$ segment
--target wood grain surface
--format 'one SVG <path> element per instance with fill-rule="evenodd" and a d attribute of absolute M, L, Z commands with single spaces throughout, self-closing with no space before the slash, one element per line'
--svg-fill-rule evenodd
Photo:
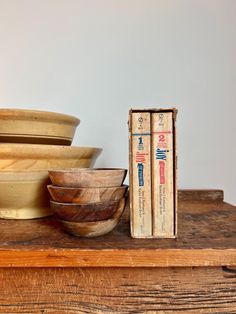
<path fill-rule="evenodd" d="M 113 313 L 122 314 L 134 313 L 161 314 L 231 314 L 236 313 L 236 266 L 236 258 L 235 251 L 236 237 L 235 226 L 236 210 L 234 206 L 224 203 L 220 200 L 223 194 L 218 192 L 218 196 L 214 198 L 214 191 L 208 191 L 208 197 L 199 191 L 192 200 L 180 201 L 179 238 L 175 240 L 162 240 L 131 239 L 129 235 L 129 215 L 128 208 L 119 226 L 110 234 L 94 239 L 81 239 L 63 233 L 53 218 L 48 218 L 24 221 L 13 221 L 0 220 L 0 266 L 9 266 L 0 268 L 0 313 L 51 314 Z M 210 266 L 219 265 L 216 267 L 190 267 L 195 265 L 202 266 Z M 103 267 L 101 266 L 120 266 L 130 267 Z M 73 266 L 94 266 L 92 267 L 71 267 Z M 149 266 L 169 266 L 167 267 L 147 267 Z M 171 267 L 173 264 L 180 267 Z"/>
<path fill-rule="evenodd" d="M 223 201 L 224 199 L 224 194 L 223 190 L 210 189 L 206 190 L 196 189 L 186 189 L 182 190 L 178 190 L 178 200 L 182 202 L 183 201 Z"/>
<path fill-rule="evenodd" d="M 148 267 L 195 266 L 236 266 L 236 210 L 234 206 L 220 201 L 183 201 L 179 203 L 178 239 L 131 239 L 129 231 L 129 215 L 127 206 L 126 212 L 118 226 L 109 234 L 93 239 L 77 238 L 62 231 L 57 222 L 53 217 L 41 219 L 23 221 L 7 220 L 0 220 L 0 266 L 5 267 L 13 266 L 20 267 L 68 267 L 79 266 L 84 267 L 89 266 L 94 267 L 125 266 L 137 267 L 141 266 Z"/>
<path fill-rule="evenodd" d="M 65 203 L 60 203 L 53 201 L 50 202 L 52 210 L 56 216 L 60 219 L 68 221 L 77 222 L 87 222 L 103 220 L 112 218 L 119 207 L 120 200 L 116 201 L 108 201 L 100 203 L 85 204 Z"/>
<path fill-rule="evenodd" d="M 66 268 L 18 269 L 0 269 L 0 313 L 38 313 L 42 314 L 51 313 L 67 313 L 71 314 L 80 313 L 115 313 L 119 314 L 142 313 L 174 314 L 178 313 L 197 314 L 225 314 L 236 313 L 236 276 L 230 276 L 220 267 L 204 268 L 206 267 L 188 268 L 115 268 Z"/>
<path fill-rule="evenodd" d="M 111 201 L 115 201 L 119 200 L 123 198 L 128 188 L 127 184 L 122 186 L 116 187 L 109 187 L 103 188 L 105 187 L 95 188 L 80 188 L 64 187 L 60 187 L 52 185 L 48 185 L 47 187 L 50 194 L 53 200 L 58 202 L 69 203 L 85 204 L 92 203 L 97 203 Z"/>
<path fill-rule="evenodd" d="M 103 187 L 114 187 L 122 185 L 127 173 L 127 169 L 117 168 L 88 168 L 84 169 L 78 168 L 73 168 L 69 169 L 65 167 L 65 169 L 59 169 L 49 170 L 48 173 L 53 185 L 64 187 L 92 188 Z"/>
<path fill-rule="evenodd" d="M 126 200 L 123 198 L 123 199 L 119 201 L 119 205 L 117 209 L 112 218 L 104 220 L 97 221 L 83 222 L 72 222 L 60 220 L 61 223 L 65 230 L 69 233 L 76 236 L 85 237 L 96 237 L 104 235 L 112 231 L 116 226 L 119 222 L 124 211 L 125 207 Z"/>

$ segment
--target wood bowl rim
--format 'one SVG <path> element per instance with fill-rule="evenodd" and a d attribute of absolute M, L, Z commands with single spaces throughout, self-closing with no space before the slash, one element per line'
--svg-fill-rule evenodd
<path fill-rule="evenodd" d="M 65 174 L 69 173 L 70 174 L 72 173 L 76 174 L 80 172 L 83 173 L 101 173 L 102 171 L 106 172 L 110 172 L 114 171 L 127 173 L 128 169 L 124 168 L 71 168 L 57 169 L 53 169 L 53 168 L 48 170 L 49 173 L 56 173 L 54 172 Z"/>
<path fill-rule="evenodd" d="M 120 201 L 124 198 L 123 196 L 120 200 L 106 201 L 102 202 L 86 203 L 83 204 L 75 203 L 58 202 L 51 199 L 50 200 L 50 205 L 51 203 L 59 206 L 62 205 L 68 207 L 73 207 L 71 206 L 78 207 L 91 207 L 95 205 L 99 206 L 99 205 L 103 206 L 102 205 L 106 206 L 110 204 L 116 204 L 120 202 L 122 202 Z"/>
<path fill-rule="evenodd" d="M 121 186 L 117 186 L 99 187 L 79 187 L 63 186 L 59 186 L 51 184 L 48 184 L 47 187 L 49 189 L 51 188 L 55 190 L 69 190 L 74 191 L 79 190 L 84 191 L 88 191 L 92 192 L 92 190 L 102 190 L 106 189 L 110 190 L 115 189 L 125 189 L 129 188 L 129 185 L 123 184 Z"/>

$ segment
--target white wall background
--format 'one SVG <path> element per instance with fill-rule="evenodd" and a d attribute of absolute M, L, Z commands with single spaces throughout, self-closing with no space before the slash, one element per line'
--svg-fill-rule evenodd
<path fill-rule="evenodd" d="M 128 134 L 127 127 L 128 111 L 130 107 L 177 107 L 179 111 L 178 120 L 179 186 L 183 188 L 221 188 L 225 190 L 225 200 L 236 204 L 236 128 L 235 124 L 236 110 L 236 0 L 0 0 L 0 107 L 27 108 L 54 111 L 75 115 L 81 119 L 73 145 L 103 147 L 103 153 L 97 162 L 97 166 L 128 167 Z"/>

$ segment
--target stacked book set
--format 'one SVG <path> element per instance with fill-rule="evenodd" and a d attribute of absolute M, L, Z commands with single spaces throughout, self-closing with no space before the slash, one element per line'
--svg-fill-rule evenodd
<path fill-rule="evenodd" d="M 177 233 L 177 200 L 176 177 L 176 144 L 175 125 L 177 109 L 149 109 L 145 110 L 131 109 L 129 115 L 130 148 L 129 153 L 130 167 L 130 204 L 131 218 L 130 222 L 131 228 L 131 236 L 135 238 L 175 238 Z"/>

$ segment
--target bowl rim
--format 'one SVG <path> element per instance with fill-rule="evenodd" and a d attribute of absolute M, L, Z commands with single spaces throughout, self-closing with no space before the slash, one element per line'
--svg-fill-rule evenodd
<path fill-rule="evenodd" d="M 57 158 L 78 158 L 79 153 L 84 159 L 91 158 L 91 154 L 94 158 L 95 157 L 99 156 L 103 149 L 100 147 L 73 146 L 57 145 L 39 144 L 17 143 L 0 143 L 0 158 L 17 158 L 17 159 L 25 157 L 26 159 L 45 158 L 53 159 Z M 68 157 L 68 153 L 70 156 Z"/>
<path fill-rule="evenodd" d="M 74 203 L 68 202 L 70 203 L 62 202 L 58 202 L 51 199 L 50 200 L 50 204 L 54 204 L 60 206 L 62 205 L 68 207 L 73 207 L 71 206 L 78 207 L 93 207 L 95 205 L 100 206 L 106 206 L 112 204 L 117 204 L 121 202 L 121 200 L 125 197 L 122 197 L 122 198 L 118 200 L 108 201 L 99 202 L 91 203 L 80 204 L 78 203 Z"/>
<path fill-rule="evenodd" d="M 68 174 L 74 173 L 76 173 L 75 174 L 80 172 L 84 174 L 85 173 L 93 173 L 110 172 L 125 172 L 125 174 L 128 170 L 125 168 L 72 168 L 54 169 L 53 168 L 48 170 L 49 173 L 53 173 L 57 172 L 65 174 L 70 173 Z"/>
<path fill-rule="evenodd" d="M 0 108 L 0 118 L 3 120 L 26 120 L 33 120 L 34 122 L 41 121 L 49 121 L 54 122 L 54 123 L 58 121 L 62 122 L 66 124 L 72 124 L 76 126 L 80 124 L 80 119 L 74 116 L 62 113 L 47 111 L 40 110 L 26 109 L 20 108 L 22 109 L 12 108 Z"/>
<path fill-rule="evenodd" d="M 51 184 L 48 184 L 47 187 L 49 189 L 51 188 L 55 190 L 69 190 L 73 191 L 78 190 L 88 190 L 92 191 L 97 190 L 102 190 L 106 189 L 110 190 L 115 189 L 126 189 L 130 186 L 126 184 L 122 184 L 121 186 L 117 186 L 99 187 L 77 187 L 63 186 L 59 186 Z"/>

